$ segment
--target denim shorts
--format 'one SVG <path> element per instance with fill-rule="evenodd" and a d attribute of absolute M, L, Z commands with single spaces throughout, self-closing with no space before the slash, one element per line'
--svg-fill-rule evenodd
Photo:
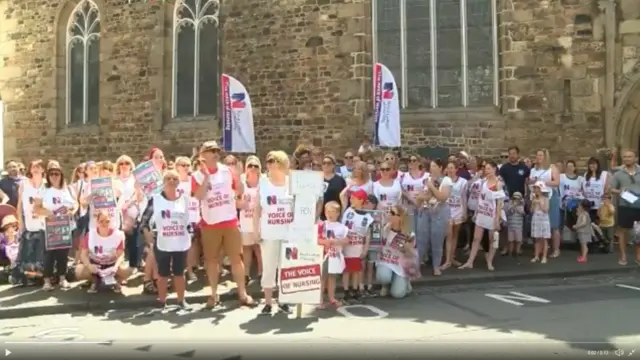
<path fill-rule="evenodd" d="M 367 263 L 375 263 L 379 258 L 379 249 L 369 249 L 369 250 L 366 257 Z"/>

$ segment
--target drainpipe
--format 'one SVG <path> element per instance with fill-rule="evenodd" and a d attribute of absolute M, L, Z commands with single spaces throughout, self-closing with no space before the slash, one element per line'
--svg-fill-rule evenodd
<path fill-rule="evenodd" d="M 603 101 L 604 105 L 605 135 L 605 146 L 613 152 L 617 145 L 615 137 L 616 127 L 614 116 L 615 94 L 615 52 L 616 32 L 617 28 L 615 8 L 616 4 L 615 0 L 599 0 L 599 10 L 604 11 L 605 17 L 605 48 L 606 52 L 605 69 L 605 92 Z"/>

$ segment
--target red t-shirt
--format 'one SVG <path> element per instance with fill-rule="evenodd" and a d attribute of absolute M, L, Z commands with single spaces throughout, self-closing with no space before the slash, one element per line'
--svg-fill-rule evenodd
<path fill-rule="evenodd" d="M 81 248 L 82 249 L 88 249 L 88 243 L 89 235 L 88 233 L 82 238 L 80 246 Z M 118 251 L 123 250 L 124 250 L 124 243 L 125 242 L 121 241 L 117 248 Z M 114 230 L 112 229 L 110 229 L 108 235 L 106 236 L 109 236 L 113 234 Z"/>
<path fill-rule="evenodd" d="M 236 216 L 234 219 L 214 224 L 209 224 L 205 222 L 204 218 L 201 218 L 199 225 L 201 229 L 202 228 L 214 229 L 238 227 L 238 220 Z M 192 194 L 196 192 L 200 185 L 196 180 L 193 175 L 191 178 L 191 188 Z M 237 190 L 237 186 L 235 174 L 232 177 L 232 188 L 234 191 Z M 218 170 L 217 166 L 215 169 L 209 167 L 209 174 L 215 174 Z"/>

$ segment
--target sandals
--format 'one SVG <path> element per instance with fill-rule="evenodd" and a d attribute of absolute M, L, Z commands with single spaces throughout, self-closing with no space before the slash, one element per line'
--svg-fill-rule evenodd
<path fill-rule="evenodd" d="M 146 294 L 157 294 L 157 287 L 154 280 L 147 280 L 144 282 L 143 289 L 143 293 Z"/>
<path fill-rule="evenodd" d="M 218 296 L 217 295 L 215 296 L 210 296 L 204 308 L 210 310 L 215 309 L 221 306 L 222 304 Z"/>
<path fill-rule="evenodd" d="M 92 282 L 87 292 L 88 293 L 92 294 L 97 293 L 97 288 L 98 286 L 96 282 Z"/>
<path fill-rule="evenodd" d="M 239 300 L 240 306 L 244 306 L 248 307 L 253 308 L 258 306 L 258 304 L 251 296 L 247 295 L 243 298 L 240 298 Z"/>
<path fill-rule="evenodd" d="M 113 292 L 118 294 L 122 293 L 121 285 L 117 283 L 114 286 L 113 284 L 112 290 Z"/>
<path fill-rule="evenodd" d="M 332 300 L 328 302 L 328 306 L 336 309 L 342 306 L 343 304 L 341 301 L 337 300 Z M 322 303 L 317 306 L 316 309 L 319 310 L 323 310 L 327 309 L 327 303 L 322 302 Z"/>
<path fill-rule="evenodd" d="M 49 282 L 45 282 L 45 283 L 42 288 L 43 291 L 45 291 L 49 292 L 54 290 L 54 286 Z"/>

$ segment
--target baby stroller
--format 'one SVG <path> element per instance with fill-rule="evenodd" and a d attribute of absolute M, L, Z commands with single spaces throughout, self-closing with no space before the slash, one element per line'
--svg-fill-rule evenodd
<path fill-rule="evenodd" d="M 565 198 L 565 211 L 564 215 L 565 221 L 565 227 L 563 237 L 563 241 L 569 241 L 574 244 L 575 244 L 579 250 L 579 243 L 577 238 L 573 229 L 577 221 L 577 210 L 580 203 L 583 199 L 579 198 Z M 589 246 L 590 253 L 610 253 L 610 245 L 606 239 L 600 227 L 594 222 L 591 223 L 592 231 L 592 240 Z"/>

